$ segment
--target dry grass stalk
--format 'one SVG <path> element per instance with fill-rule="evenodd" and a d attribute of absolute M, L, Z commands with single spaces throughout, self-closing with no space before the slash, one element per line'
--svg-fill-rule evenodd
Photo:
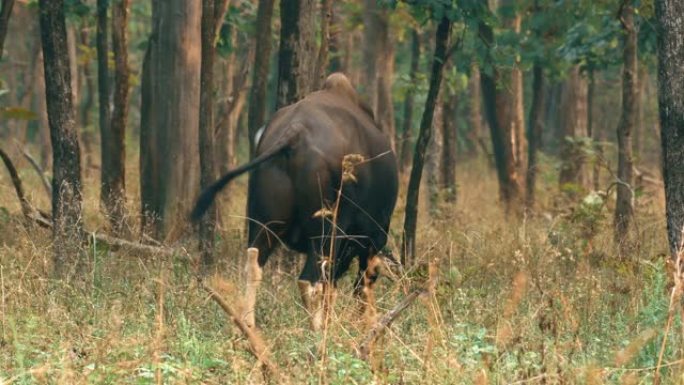
<path fill-rule="evenodd" d="M 157 281 L 158 285 L 157 312 L 157 331 L 155 339 L 154 353 L 155 377 L 157 385 L 163 385 L 163 375 L 161 367 L 161 352 L 163 348 L 164 332 L 164 305 L 165 283 L 165 270 L 162 263 L 160 276 Z"/>
<path fill-rule="evenodd" d="M 512 284 L 511 296 L 508 299 L 504 307 L 502 317 L 496 332 L 496 344 L 499 346 L 505 346 L 512 339 L 514 332 L 510 320 L 515 313 L 519 305 L 527 290 L 528 277 L 526 273 L 520 271 L 515 277 Z"/>
<path fill-rule="evenodd" d="M 660 382 L 660 369 L 662 366 L 663 359 L 667 342 L 667 337 L 672 324 L 677 305 L 679 304 L 681 314 L 684 318 L 684 307 L 681 303 L 682 297 L 684 293 L 684 227 L 682 230 L 682 241 L 678 249 L 674 264 L 674 284 L 671 290 L 668 312 L 668 317 L 659 354 L 654 377 L 654 385 L 658 385 Z"/>
<path fill-rule="evenodd" d="M 335 261 L 335 242 L 338 218 L 344 183 L 349 182 L 355 183 L 357 181 L 354 173 L 356 165 L 364 161 L 364 156 L 357 154 L 348 154 L 343 157 L 342 166 L 343 171 L 333 210 L 330 210 L 324 207 L 313 215 L 316 217 L 321 217 L 325 220 L 330 217 L 331 225 L 330 244 L 327 261 L 321 265 L 323 281 L 323 299 L 322 303 L 323 319 L 322 325 L 323 337 L 319 349 L 320 356 L 319 365 L 319 383 L 322 383 L 324 377 L 327 357 L 327 343 L 329 331 L 331 313 L 334 305 L 335 293 L 334 285 L 331 283 L 333 278 Z M 313 316 L 315 319 L 315 312 Z"/>
<path fill-rule="evenodd" d="M 423 364 L 424 378 L 425 379 L 429 378 L 430 365 L 436 337 L 436 333 L 439 329 L 439 321 L 437 316 L 435 290 L 436 292 L 437 278 L 437 261 L 434 259 L 429 262 L 428 269 L 429 276 L 426 295 L 422 299 L 426 307 L 427 315 L 427 319 L 429 327 L 428 338 L 424 347 L 423 358 L 424 366 Z"/>
<path fill-rule="evenodd" d="M 209 295 L 211 299 L 215 301 L 230 318 L 242 333 L 248 340 L 251 352 L 263 366 L 271 377 L 279 383 L 289 383 L 286 377 L 283 376 L 277 365 L 270 360 L 267 346 L 259 332 L 255 329 L 249 327 L 242 319 L 239 313 L 212 288 L 205 283 L 202 283 L 202 286 Z"/>

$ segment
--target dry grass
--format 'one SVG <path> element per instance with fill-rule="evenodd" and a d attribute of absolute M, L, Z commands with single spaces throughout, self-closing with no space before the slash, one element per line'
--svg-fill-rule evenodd
<path fill-rule="evenodd" d="M 419 222 L 419 261 L 394 283 L 382 278 L 376 286 L 378 315 L 395 307 L 413 288 L 422 287 L 428 278 L 428 261 L 439 260 L 439 277 L 433 298 L 414 302 L 375 344 L 372 365 L 355 357 L 357 349 L 366 336 L 367 326 L 351 293 L 353 271 L 341 280 L 325 343 L 326 367 L 319 367 L 321 335 L 312 333 L 296 288 L 296 275 L 284 271 L 277 255 L 266 266 L 257 304 L 257 319 L 272 359 L 293 383 L 357 384 L 485 384 L 489 383 L 538 384 L 639 384 L 652 383 L 658 365 L 661 383 L 679 383 L 683 376 L 681 311 L 669 311 L 672 275 L 665 263 L 666 247 L 661 193 L 647 192 L 639 201 L 638 235 L 631 260 L 614 258 L 609 212 L 601 219 L 573 216 L 578 205 L 559 198 L 552 171 L 545 169 L 541 179 L 542 215 L 519 220 L 506 219 L 496 203 L 495 175 L 482 163 L 474 162 L 461 169 L 458 204 L 440 208 L 438 217 L 429 218 L 423 208 Z M 71 286 L 50 280 L 50 233 L 40 229 L 25 230 L 20 221 L 20 210 L 4 172 L 0 177 L 0 236 L 0 326 L 0 384 L 45 383 L 68 384 L 170 383 L 186 384 L 264 383 L 263 371 L 248 351 L 248 342 L 199 286 L 193 275 L 193 263 L 182 257 L 164 258 L 111 250 L 99 245 L 83 251 L 89 261 L 83 281 Z M 224 278 L 237 283 L 244 265 L 243 219 L 244 185 L 242 179 L 231 188 L 231 202 L 225 206 L 220 244 L 224 257 L 217 270 Z M 86 185 L 85 219 L 91 229 L 105 226 L 97 210 L 97 175 L 93 172 Z M 39 207 L 48 207 L 49 202 L 29 165 L 19 167 L 31 200 Z M 132 212 L 137 212 L 135 167 L 131 166 L 128 186 Z M 393 224 L 393 247 L 397 250 L 403 207 L 400 201 Z M 657 358 L 664 345 L 662 363 Z"/>

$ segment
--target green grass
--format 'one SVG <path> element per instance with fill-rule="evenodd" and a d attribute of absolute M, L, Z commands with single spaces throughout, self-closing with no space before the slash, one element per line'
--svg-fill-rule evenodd
<path fill-rule="evenodd" d="M 325 365 L 320 364 L 323 335 L 311 332 L 296 287 L 296 273 L 286 272 L 276 255 L 266 267 L 257 305 L 257 320 L 276 363 L 294 384 L 502 384 L 507 383 L 538 384 L 652 383 L 662 340 L 667 337 L 662 383 L 678 383 L 682 378 L 682 324 L 678 311 L 668 335 L 663 335 L 668 316 L 670 276 L 663 256 L 666 248 L 661 192 L 647 192 L 639 196 L 637 242 L 629 259 L 617 259 L 612 244 L 610 200 L 606 206 L 586 208 L 560 194 L 549 169 L 544 171 L 540 189 L 540 214 L 521 220 L 505 217 L 497 203 L 495 177 L 483 164 L 475 163 L 460 177 L 458 204 L 438 207 L 439 218 L 428 218 L 425 206 L 419 221 L 419 260 L 396 282 L 381 278 L 376 288 L 379 314 L 394 307 L 412 289 L 424 286 L 427 261 L 437 258 L 440 268 L 435 300 L 419 298 L 396 321 L 375 347 L 372 362 L 359 361 L 355 352 L 368 330 L 350 293 L 354 269 L 339 283 L 339 292 L 325 346 Z M 194 264 L 180 256 L 166 259 L 98 246 L 84 251 L 88 261 L 82 280 L 68 285 L 50 280 L 50 232 L 23 228 L 14 194 L 4 182 L 0 184 L 0 258 L 2 285 L 0 352 L 0 382 L 67 384 L 153 384 L 159 368 L 165 383 L 187 384 L 263 383 L 263 374 L 248 351 L 247 341 L 197 283 L 192 273 Z M 223 279 L 239 288 L 244 255 L 240 218 L 227 218 L 219 243 L 223 257 L 217 269 Z M 97 190 L 85 192 L 88 228 L 98 228 Z M 226 213 L 242 215 L 244 195 L 239 184 Z M 393 225 L 393 248 L 398 244 L 403 208 L 400 201 Z M 158 324 L 160 285 L 163 285 L 163 329 Z"/>

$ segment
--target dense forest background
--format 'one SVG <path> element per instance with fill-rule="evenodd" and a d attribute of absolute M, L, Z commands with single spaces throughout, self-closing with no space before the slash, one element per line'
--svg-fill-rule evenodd
<path fill-rule="evenodd" d="M 676 16 L 682 7 L 669 1 L 425 0 L 420 1 L 364 0 L 151 0 L 3 0 L 0 12 L 0 144 L 11 174 L 0 176 L 2 322 L 0 382 L 33 383 L 59 377 L 58 383 L 91 382 L 259 382 L 281 377 L 293 383 L 604 383 L 676 383 L 682 374 L 681 243 L 684 223 L 684 139 L 679 89 L 684 58 Z M 254 155 L 254 136 L 277 110 L 320 88 L 328 74 L 344 72 L 392 142 L 400 167 L 400 198 L 394 214 L 389 246 L 405 267 L 379 286 L 378 313 L 390 310 L 416 287 L 426 287 L 424 295 L 376 343 L 370 359 L 357 354 L 373 321 L 359 322 L 348 281 L 343 281 L 329 337 L 309 334 L 291 284 L 299 259 L 283 251 L 266 270 L 267 289 L 257 310 L 263 337 L 225 328 L 222 313 L 208 304 L 195 276 L 223 275 L 212 282 L 226 298 L 239 297 L 244 248 L 246 177 L 225 190 L 212 213 L 197 226 L 187 216 L 200 190 Z M 246 351 L 251 350 L 268 369 L 261 372 Z"/>

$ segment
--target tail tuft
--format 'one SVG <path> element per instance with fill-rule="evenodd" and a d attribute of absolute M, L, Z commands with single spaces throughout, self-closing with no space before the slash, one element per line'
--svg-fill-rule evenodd
<path fill-rule="evenodd" d="M 198 222 L 201 218 L 209 208 L 214 200 L 217 190 L 212 186 L 201 193 L 191 213 L 190 217 L 193 222 Z"/>

